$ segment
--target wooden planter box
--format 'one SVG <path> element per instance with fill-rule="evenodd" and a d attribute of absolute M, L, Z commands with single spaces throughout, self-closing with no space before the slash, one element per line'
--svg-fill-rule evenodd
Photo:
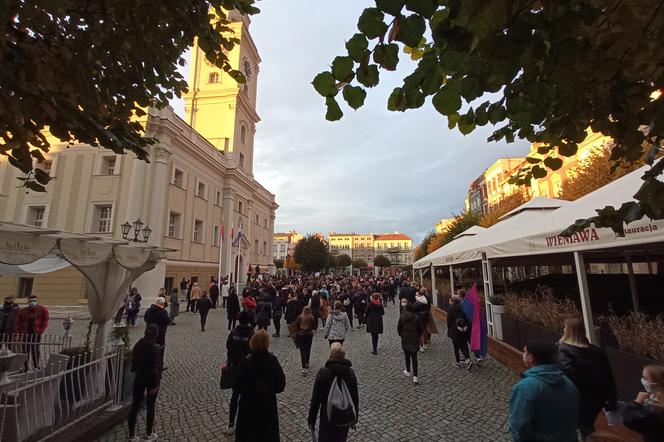
<path fill-rule="evenodd" d="M 515 318 L 508 314 L 502 314 L 502 327 L 503 341 L 519 351 L 521 351 L 526 343 L 530 340 L 545 341 L 553 343 L 557 342 L 561 336 L 559 332 L 547 329 L 543 327 Z"/>
<path fill-rule="evenodd" d="M 520 351 L 523 347 L 520 344 L 519 331 L 518 324 L 518 320 L 512 316 L 507 314 L 502 314 L 502 328 L 503 342 Z"/>
<path fill-rule="evenodd" d="M 616 385 L 618 400 L 630 401 L 634 399 L 639 391 L 643 391 L 643 387 L 641 384 L 642 371 L 644 366 L 654 364 L 658 364 L 657 362 L 648 358 L 611 347 L 606 347 L 606 351 L 611 367 Z"/>

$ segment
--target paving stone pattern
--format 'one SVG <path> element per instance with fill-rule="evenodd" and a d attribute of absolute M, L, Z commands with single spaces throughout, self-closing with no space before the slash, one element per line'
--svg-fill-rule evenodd
<path fill-rule="evenodd" d="M 419 354 L 420 385 L 415 385 L 403 375 L 404 359 L 396 329 L 398 307 L 389 305 L 384 318 L 385 333 L 380 337 L 378 355 L 371 355 L 370 335 L 362 329 L 349 331 L 345 346 L 359 381 L 360 416 L 356 431 L 350 431 L 349 441 L 506 441 L 510 440 L 507 428 L 507 406 L 510 388 L 517 378 L 512 372 L 490 358 L 469 371 L 453 367 L 452 343 L 443 335 L 435 335 L 428 352 Z M 156 430 L 160 441 L 225 441 L 234 439 L 223 434 L 227 424 L 230 391 L 218 389 L 219 366 L 225 359 L 225 341 L 227 336 L 225 310 L 211 310 L 205 333 L 200 331 L 198 314 L 182 313 L 177 319 L 177 325 L 169 327 L 166 343 L 166 366 L 157 404 Z M 281 441 L 311 441 L 306 421 L 312 387 L 317 369 L 326 361 L 329 348 L 320 331 L 315 336 L 312 350 L 310 374 L 304 378 L 301 373 L 299 355 L 290 338 L 285 337 L 286 326 L 282 324 L 282 336 L 271 340 L 270 350 L 277 356 L 286 373 L 287 383 L 285 391 L 278 395 Z M 127 441 L 126 425 L 114 427 L 101 441 Z M 142 335 L 144 323 L 131 330 L 133 343 Z M 143 433 L 145 409 L 141 410 L 137 429 L 138 435 Z M 445 324 L 438 324 L 442 332 Z"/>

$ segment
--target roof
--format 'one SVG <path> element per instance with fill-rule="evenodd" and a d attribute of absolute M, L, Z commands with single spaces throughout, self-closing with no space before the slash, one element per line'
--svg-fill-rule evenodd
<path fill-rule="evenodd" d="M 526 210 L 550 210 L 559 208 L 570 203 L 567 201 L 553 198 L 541 197 L 536 197 L 519 206 L 503 215 L 500 219 L 502 220 L 508 218 Z"/>
<path fill-rule="evenodd" d="M 389 234 L 377 235 L 375 238 L 376 241 L 383 241 L 404 240 L 412 240 L 411 238 L 404 234 L 398 233 L 400 234 Z"/>

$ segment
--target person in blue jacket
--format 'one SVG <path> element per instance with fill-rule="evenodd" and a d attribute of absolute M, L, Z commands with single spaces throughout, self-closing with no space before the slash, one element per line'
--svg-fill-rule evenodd
<path fill-rule="evenodd" d="M 522 379 L 513 386 L 509 402 L 509 429 L 515 442 L 525 441 L 542 442 L 546 441 L 557 442 L 577 442 L 577 424 L 580 395 L 576 387 L 563 373 L 556 364 L 557 348 L 553 343 L 530 341 L 524 346 L 523 357 L 524 364 L 529 368 L 521 375 Z"/>

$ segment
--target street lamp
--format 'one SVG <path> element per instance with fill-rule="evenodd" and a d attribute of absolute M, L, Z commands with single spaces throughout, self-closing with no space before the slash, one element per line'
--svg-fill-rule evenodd
<path fill-rule="evenodd" d="M 123 239 L 134 242 L 143 243 L 147 243 L 148 240 L 152 231 L 147 224 L 145 227 L 143 227 L 144 223 L 140 219 L 136 219 L 131 225 L 128 221 L 121 225 Z M 134 238 L 129 238 L 129 234 L 133 227 L 134 233 Z M 138 238 L 142 232 L 143 239 Z"/>

